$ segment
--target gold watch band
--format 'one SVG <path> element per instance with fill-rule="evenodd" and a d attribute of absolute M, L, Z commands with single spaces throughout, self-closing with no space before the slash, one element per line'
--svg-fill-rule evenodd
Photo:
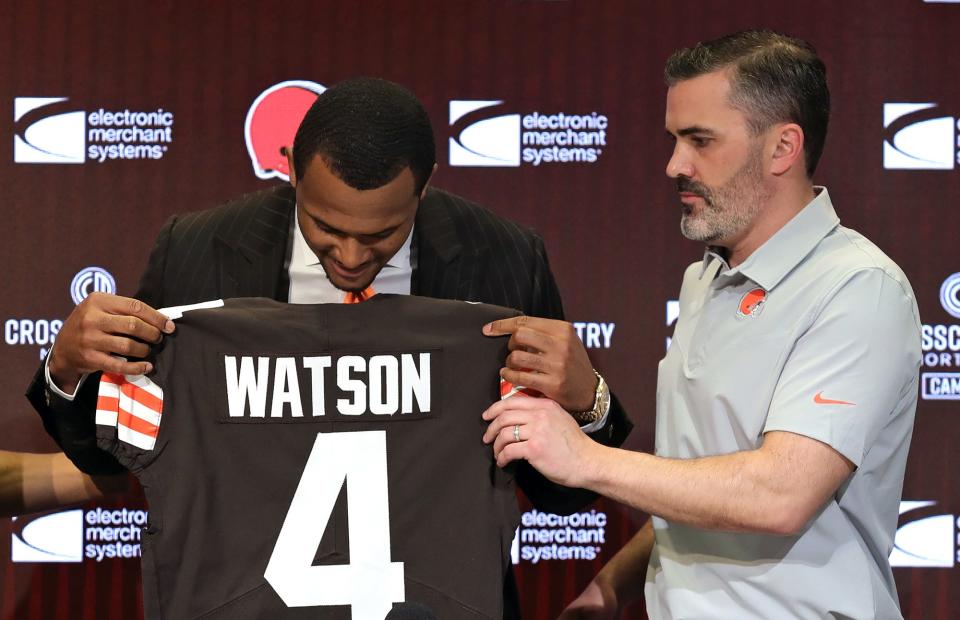
<path fill-rule="evenodd" d="M 572 415 L 577 422 L 582 426 L 596 422 L 602 418 L 608 406 L 609 400 L 609 389 L 603 377 L 594 369 L 594 372 L 597 378 L 597 384 L 593 408 L 587 411 L 573 412 Z"/>

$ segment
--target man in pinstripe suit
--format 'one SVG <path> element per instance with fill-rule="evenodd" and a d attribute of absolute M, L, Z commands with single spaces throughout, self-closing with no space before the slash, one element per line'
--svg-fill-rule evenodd
<path fill-rule="evenodd" d="M 216 209 L 171 218 L 162 229 L 134 299 L 95 294 L 79 305 L 65 322 L 50 356 L 27 392 L 49 431 L 79 468 L 92 474 L 121 471 L 114 459 L 96 448 L 92 415 L 96 381 L 84 381 L 85 374 L 103 371 L 137 374 L 151 369 L 147 361 L 126 362 L 115 356 L 146 358 L 150 346 L 175 327 L 153 308 L 191 303 L 214 298 L 261 296 L 298 303 L 343 301 L 344 292 L 360 295 L 371 286 L 376 291 L 485 302 L 517 308 L 532 316 L 511 337 L 511 372 L 530 365 L 531 351 L 538 357 L 536 387 L 568 409 L 595 439 L 611 446 L 620 444 L 631 427 L 615 398 L 609 408 L 600 396 L 601 383 L 571 325 L 563 322 L 561 302 L 540 236 L 463 199 L 427 185 L 436 166 L 432 127 L 422 106 L 410 92 L 383 80 L 359 79 L 340 83 L 319 96 L 299 128 L 290 157 L 291 184 L 251 194 Z M 543 510 L 569 513 L 592 499 L 591 494 L 556 486 L 524 463 L 517 470 L 517 480 L 533 503 Z M 515 607 L 512 579 L 507 585 L 508 612 Z"/>

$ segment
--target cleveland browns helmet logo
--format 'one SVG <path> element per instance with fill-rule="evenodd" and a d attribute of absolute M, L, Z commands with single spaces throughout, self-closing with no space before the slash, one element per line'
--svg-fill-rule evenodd
<path fill-rule="evenodd" d="M 767 292 L 761 288 L 755 288 L 745 294 L 740 301 L 737 313 L 738 318 L 752 318 L 757 316 L 762 312 L 766 299 Z"/>
<path fill-rule="evenodd" d="M 326 88 L 322 85 L 314 82 L 302 80 L 290 80 L 273 85 L 262 92 L 251 105 L 247 114 L 244 127 L 244 135 L 248 151 L 256 176 L 263 179 L 279 178 L 289 182 L 289 172 L 286 154 L 283 149 L 292 147 L 297 130 L 306 113 L 316 99 Z"/>

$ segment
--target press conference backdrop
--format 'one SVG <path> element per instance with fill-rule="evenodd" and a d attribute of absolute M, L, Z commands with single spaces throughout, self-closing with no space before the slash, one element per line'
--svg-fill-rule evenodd
<path fill-rule="evenodd" d="M 677 314 L 676 299 L 683 269 L 703 251 L 679 236 L 676 192 L 663 173 L 671 146 L 664 133 L 663 62 L 674 48 L 747 27 L 769 27 L 811 40 L 827 63 L 834 110 L 825 154 L 815 181 L 828 186 L 844 224 L 867 234 L 904 268 L 915 288 L 924 322 L 922 389 L 893 558 L 904 615 L 916 619 L 960 617 L 958 546 L 960 435 L 960 127 L 960 4 L 919 0 L 774 2 L 522 0 L 371 2 L 57 2 L 48 0 L 0 5 L 0 180 L 2 219 L 0 312 L 5 337 L 0 352 L 0 449 L 49 452 L 55 449 L 21 394 L 70 310 L 91 290 L 132 294 L 159 226 L 172 213 L 211 207 L 239 194 L 281 183 L 273 134 L 323 87 L 359 75 L 381 76 L 408 86 L 423 100 L 435 126 L 440 167 L 433 182 L 543 233 L 569 318 L 637 424 L 628 446 L 652 450 L 656 371 Z M 147 519 L 146 506 L 134 496 L 0 523 L 0 612 L 3 618 L 132 618 L 140 616 L 139 527 Z M 512 550 L 526 618 L 554 618 L 646 518 L 605 500 L 565 520 L 527 511 Z M 749 373 L 753 362 L 745 350 L 741 365 Z M 644 617 L 639 605 L 625 616 Z"/>

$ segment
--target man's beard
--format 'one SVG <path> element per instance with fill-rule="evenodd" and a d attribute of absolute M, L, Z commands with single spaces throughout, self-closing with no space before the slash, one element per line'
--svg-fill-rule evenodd
<path fill-rule="evenodd" d="M 337 289 L 345 293 L 359 293 L 364 291 L 372 285 L 380 271 L 378 270 L 363 280 L 356 282 L 348 282 L 341 280 L 341 276 L 335 273 L 331 267 L 328 270 L 327 261 L 332 259 L 321 260 L 321 265 L 327 276 L 328 281 Z"/>
<path fill-rule="evenodd" d="M 714 189 L 681 175 L 677 179 L 677 192 L 688 192 L 700 196 L 705 203 L 699 214 L 694 214 L 693 210 L 685 205 L 681 221 L 681 232 L 686 238 L 696 241 L 710 243 L 735 237 L 741 233 L 751 225 L 768 195 L 763 185 L 761 147 L 758 146 L 750 155 L 744 165 L 725 184 Z"/>

